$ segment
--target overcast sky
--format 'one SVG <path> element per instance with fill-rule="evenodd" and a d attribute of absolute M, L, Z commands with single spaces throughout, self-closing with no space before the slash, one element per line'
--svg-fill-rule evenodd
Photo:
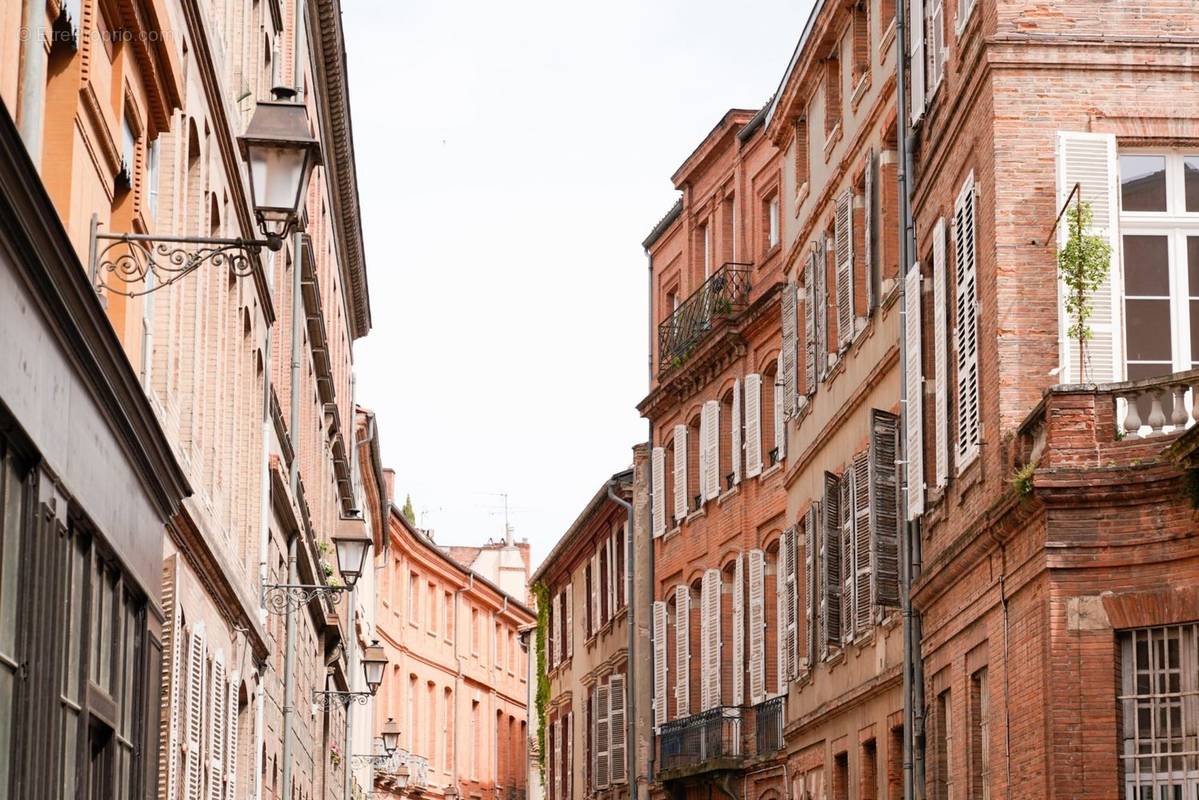
<path fill-rule="evenodd" d="M 607 477 L 631 464 L 631 447 L 648 433 L 634 406 L 647 392 L 647 264 L 640 242 L 677 198 L 669 177 L 729 107 L 759 108 L 775 90 L 806 20 L 811 0 L 756 0 L 735 4 L 710 0 L 615 0 L 588 4 L 559 0 L 345 0 L 343 7 L 349 62 L 355 139 L 374 329 L 356 348 L 357 401 L 378 412 L 384 465 L 395 468 L 398 502 L 410 493 L 422 527 L 432 528 L 439 544 L 477 544 L 503 535 L 502 492 L 509 495 L 515 536 L 532 542 L 533 564 L 538 564 Z"/>

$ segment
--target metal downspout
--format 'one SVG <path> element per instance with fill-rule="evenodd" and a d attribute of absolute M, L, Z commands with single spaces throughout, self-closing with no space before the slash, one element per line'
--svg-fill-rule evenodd
<path fill-rule="evenodd" d="M 259 533 L 259 574 L 261 607 L 259 611 L 259 622 L 265 626 L 267 621 L 267 611 L 265 605 L 265 586 L 269 581 L 270 459 L 272 371 L 271 360 L 273 327 L 268 326 L 265 335 L 264 360 L 264 388 L 262 412 L 262 431 Z M 265 719 L 265 668 L 259 674 L 255 697 L 255 750 L 254 799 L 261 800 L 262 793 L 262 768 L 263 750 L 261 746 Z M 268 254 L 268 268 L 272 277 L 270 285 L 274 286 L 275 252 Z M 269 665 L 269 660 L 263 663 Z"/>
<path fill-rule="evenodd" d="M 637 604 L 632 600 L 633 576 L 633 565 L 634 513 L 632 505 L 616 494 L 613 487 L 615 481 L 609 481 L 607 488 L 607 497 L 624 508 L 627 516 L 627 529 L 625 539 L 625 584 L 627 643 L 628 655 L 625 682 L 626 692 L 635 693 L 635 672 L 636 660 L 634 656 L 635 640 L 635 620 L 634 613 Z M 626 746 L 636 747 L 636 713 L 626 713 Z M 629 767 L 628 785 L 635 791 L 636 783 L 636 758 L 626 759 Z M 626 708 L 630 705 L 626 697 Z"/>
<path fill-rule="evenodd" d="M 908 423 L 907 392 L 907 355 L 906 332 L 907 316 L 906 275 L 916 260 L 915 232 L 911 206 L 911 177 L 913 166 L 911 151 L 914 137 L 911 127 L 907 99 L 908 74 L 905 58 L 907 50 L 907 18 L 908 0 L 898 0 L 896 18 L 896 64 L 897 124 L 902 132 L 897 137 L 897 176 L 900 207 L 901 261 L 899 304 L 899 320 L 901 436 L 898 447 L 899 461 L 903 466 L 905 490 L 900 492 L 900 517 L 903 530 L 900 540 L 901 552 L 901 606 L 903 622 L 903 684 L 904 706 L 903 750 L 904 796 L 908 800 L 919 800 L 924 797 L 923 732 L 923 673 L 920 652 L 920 620 L 911 607 L 911 587 L 919 574 L 920 564 L 919 521 L 908 521 L 906 432 Z M 913 302 L 921 302 L 918 295 Z"/>
<path fill-rule="evenodd" d="M 498 618 L 509 610 L 509 598 L 507 594 L 503 594 L 503 604 L 501 608 L 491 614 L 491 633 L 493 641 L 492 654 L 490 665 L 492 692 L 493 699 L 497 695 L 496 688 L 499 677 L 496 673 L 496 663 L 500 645 L 496 632 L 496 626 Z M 493 779 L 495 783 L 499 784 L 499 732 L 497 728 L 496 736 L 493 746 Z M 493 707 L 492 712 L 498 710 Z"/>
<path fill-rule="evenodd" d="M 647 566 L 644 584 L 646 595 L 646 607 L 652 607 L 655 597 L 654 585 L 655 575 L 655 546 L 652 529 L 654 492 L 652 462 L 654 444 L 653 422 L 647 418 L 647 439 L 650 449 L 651 467 L 647 481 L 649 512 L 647 522 L 651 527 L 648 548 Z M 646 248 L 647 267 L 647 314 L 648 318 L 647 379 L 647 387 L 653 387 L 653 354 L 654 340 L 653 309 L 653 266 L 652 257 Z M 648 784 L 653 781 L 655 773 L 655 743 L 653 739 L 653 729 L 651 725 L 646 768 L 646 793 L 648 797 Z M 655 704 L 660 700 L 654 696 L 655 684 L 650 680 L 651 716 Z M 652 630 L 651 632 L 651 653 L 652 651 Z M 635 741 L 632 746 L 636 747 Z"/>
<path fill-rule="evenodd" d="M 292 766 L 291 751 L 293 735 L 292 730 L 292 718 L 294 711 L 292 676 L 294 672 L 296 627 L 294 619 L 299 609 L 285 615 L 286 623 L 284 663 L 283 736 L 282 758 L 283 762 L 283 797 L 292 797 Z M 297 548 L 300 537 L 298 533 L 289 537 L 288 552 L 288 583 L 295 585 L 299 583 L 297 560 Z"/>
<path fill-rule="evenodd" d="M 453 640 L 454 656 L 457 671 L 455 677 L 455 689 L 453 705 L 454 721 L 453 727 L 454 739 L 452 766 L 452 785 L 456 791 L 459 784 L 458 754 L 461 748 L 458 746 L 459 730 L 457 710 L 459 706 L 464 671 L 462 667 L 462 657 L 459 653 L 459 645 L 461 622 L 459 612 L 461 593 L 473 591 L 475 574 L 471 570 L 468 574 L 469 581 L 467 586 L 456 590 L 454 598 L 455 632 Z"/>

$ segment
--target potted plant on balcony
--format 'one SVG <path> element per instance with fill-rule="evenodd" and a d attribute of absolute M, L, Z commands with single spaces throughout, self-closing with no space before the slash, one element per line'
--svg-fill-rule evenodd
<path fill-rule="evenodd" d="M 1090 203 L 1079 201 L 1066 211 L 1067 235 L 1065 245 L 1058 251 L 1058 267 L 1060 276 L 1065 286 L 1065 309 L 1070 321 L 1067 336 L 1078 343 L 1079 383 L 1086 383 L 1086 344 L 1092 336 L 1089 320 L 1093 313 L 1092 296 L 1103 284 L 1109 273 L 1112 247 L 1104 238 L 1091 233 L 1092 213 Z"/>

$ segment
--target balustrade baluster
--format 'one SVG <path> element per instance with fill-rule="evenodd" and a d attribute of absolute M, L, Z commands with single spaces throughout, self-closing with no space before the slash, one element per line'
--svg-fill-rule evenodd
<path fill-rule="evenodd" d="M 1158 388 L 1153 388 L 1146 391 L 1143 396 L 1148 396 L 1151 401 L 1150 411 L 1148 416 L 1147 423 L 1151 429 L 1151 434 L 1161 433 L 1166 420 L 1161 401 L 1162 395 L 1162 389 Z"/>
<path fill-rule="evenodd" d="M 1139 436 L 1139 430 L 1142 425 L 1137 404 L 1138 400 L 1138 395 L 1134 393 L 1126 395 L 1118 395 L 1117 400 L 1124 399 L 1126 407 L 1126 413 L 1123 424 L 1123 432 L 1126 437 L 1133 438 Z"/>

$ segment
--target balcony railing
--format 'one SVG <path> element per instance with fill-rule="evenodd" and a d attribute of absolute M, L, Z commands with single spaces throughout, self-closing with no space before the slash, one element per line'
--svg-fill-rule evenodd
<path fill-rule="evenodd" d="M 1119 436 L 1126 438 L 1145 438 L 1184 430 L 1194 425 L 1199 417 L 1199 409 L 1194 406 L 1195 389 L 1199 389 L 1199 371 L 1193 370 L 1160 377 L 1109 385 L 1117 404 L 1116 410 Z"/>
<path fill-rule="evenodd" d="M 719 319 L 728 317 L 744 309 L 748 302 L 750 285 L 749 280 L 751 264 L 730 261 L 714 273 L 665 320 L 659 326 L 658 333 L 659 375 L 663 375 L 681 365 L 713 328 Z"/>
<path fill-rule="evenodd" d="M 711 709 L 685 718 L 664 723 L 658 733 L 659 755 L 662 770 L 696 772 L 704 769 L 737 768 L 743 759 L 768 757 L 782 750 L 785 715 L 785 697 L 779 696 L 752 706 L 724 706 Z"/>
<path fill-rule="evenodd" d="M 378 770 L 381 778 L 398 787 L 426 788 L 428 784 L 428 759 L 401 749 L 395 751 L 387 763 Z"/>

